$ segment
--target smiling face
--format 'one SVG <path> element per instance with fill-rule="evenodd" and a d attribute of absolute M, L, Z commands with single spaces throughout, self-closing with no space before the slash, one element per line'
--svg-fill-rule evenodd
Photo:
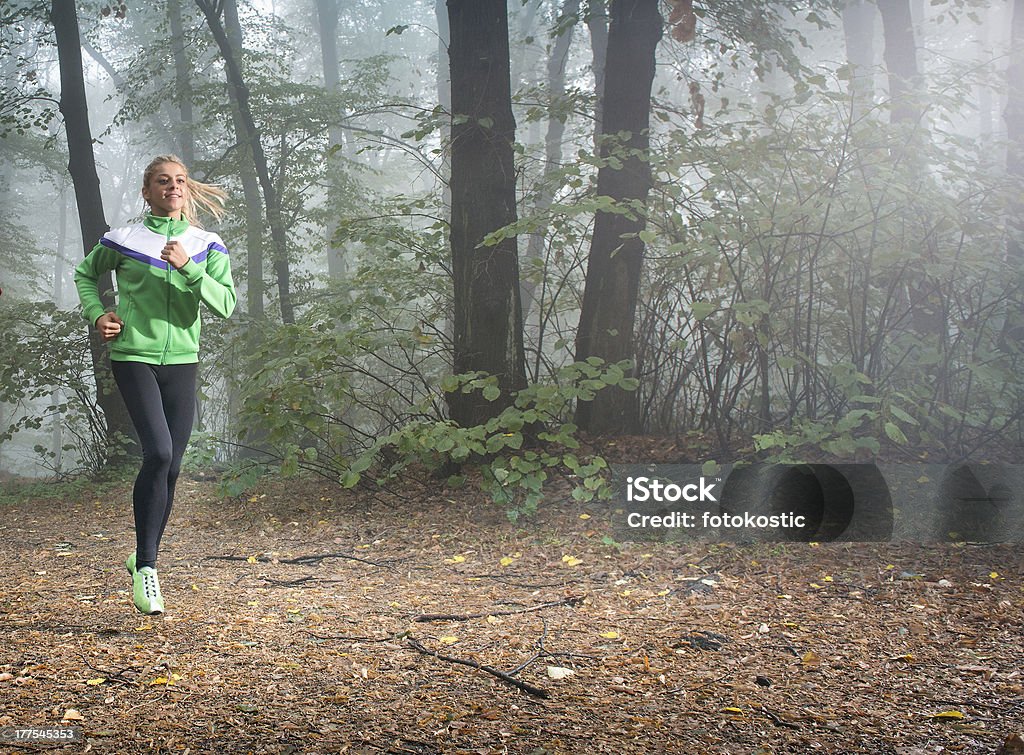
<path fill-rule="evenodd" d="M 187 173 L 183 165 L 172 162 L 166 162 L 156 165 L 142 189 L 142 196 L 149 204 L 153 215 L 170 217 L 176 219 L 181 219 L 182 210 L 185 206 L 188 198 Z"/>

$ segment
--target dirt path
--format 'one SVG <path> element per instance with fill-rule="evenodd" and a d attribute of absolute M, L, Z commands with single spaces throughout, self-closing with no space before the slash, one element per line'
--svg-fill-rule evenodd
<path fill-rule="evenodd" d="M 87 740 L 62 749 L 109 753 L 164 752 L 623 753 L 991 753 L 1024 725 L 1022 548 L 1009 546 L 833 545 L 686 546 L 615 543 L 599 507 L 548 506 L 537 520 L 516 526 L 482 503 L 444 493 L 415 500 L 364 503 L 312 482 L 274 482 L 238 501 L 217 500 L 209 483 L 184 482 L 159 567 L 168 613 L 158 618 L 141 617 L 131 605 L 123 560 L 133 540 L 127 488 L 98 500 L 94 493 L 0 505 L 0 727 L 79 726 Z M 424 653 L 434 653 L 503 671 L 533 694 L 489 672 Z M 425 614 L 456 614 L 457 618 L 421 620 Z M 15 752 L 44 748 L 0 743 Z"/>

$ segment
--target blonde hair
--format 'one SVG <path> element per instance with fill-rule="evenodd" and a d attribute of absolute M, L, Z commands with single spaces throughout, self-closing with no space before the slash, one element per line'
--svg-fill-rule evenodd
<path fill-rule="evenodd" d="M 185 170 L 188 196 L 185 206 L 182 210 L 183 217 L 192 225 L 201 226 L 198 220 L 199 211 L 205 211 L 219 221 L 225 214 L 224 205 L 228 195 L 226 191 L 216 185 L 196 181 L 189 175 L 187 167 L 181 159 L 175 155 L 161 155 L 153 158 L 145 170 L 143 176 L 143 187 L 147 187 L 160 164 L 171 163 L 181 166 Z"/>

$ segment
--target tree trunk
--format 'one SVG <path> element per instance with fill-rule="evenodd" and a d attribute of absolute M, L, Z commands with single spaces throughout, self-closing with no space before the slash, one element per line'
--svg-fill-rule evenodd
<path fill-rule="evenodd" d="M 913 24 L 909 0 L 878 0 L 878 7 L 882 17 L 885 44 L 884 57 L 888 72 L 891 107 L 890 119 L 893 124 L 902 123 L 917 124 L 921 114 L 920 106 L 916 99 L 919 86 L 919 70 Z"/>
<path fill-rule="evenodd" d="M 607 8 L 605 0 L 589 0 L 586 15 L 586 22 L 591 37 L 592 59 L 592 68 L 595 84 L 595 119 L 594 138 L 596 147 L 600 136 L 603 132 L 603 116 L 604 106 L 605 76 L 609 34 Z"/>
<path fill-rule="evenodd" d="M 241 156 L 239 168 L 246 213 L 246 255 L 247 267 L 246 290 L 246 306 L 249 317 L 260 321 L 265 318 L 264 298 L 265 294 L 264 274 L 264 247 L 265 225 L 262 212 L 263 202 L 255 169 L 248 134 L 232 85 L 229 80 L 230 98 L 233 127 Z M 237 8 L 233 2 L 225 12 L 225 30 L 232 50 L 241 50 L 243 46 L 242 32 L 237 15 Z M 258 338 L 258 331 L 254 329 L 251 334 Z"/>
<path fill-rule="evenodd" d="M 562 163 L 562 145 L 565 129 L 565 119 L 555 114 L 558 103 L 565 96 L 566 74 L 566 65 L 576 23 L 566 23 L 552 45 L 547 64 L 547 84 L 549 113 L 545 141 L 545 169 L 549 172 L 557 170 Z M 530 235 L 525 258 L 527 265 L 534 267 L 542 258 L 546 235 L 539 231 Z M 525 321 L 535 304 L 534 297 L 537 286 L 537 277 L 532 274 L 523 279 L 521 286 L 521 299 Z M 551 208 L 555 194 L 555 188 L 551 183 L 551 179 L 544 179 L 535 204 L 536 213 L 543 214 Z M 581 0 L 564 0 L 559 15 L 561 19 L 579 16 Z"/>
<path fill-rule="evenodd" d="M 496 376 L 501 393 L 499 399 L 489 402 L 480 392 L 448 394 L 450 417 L 464 427 L 480 424 L 501 412 L 526 383 L 516 237 L 508 237 L 491 246 L 481 246 L 484 236 L 516 220 L 514 156 L 515 121 L 512 114 L 507 7 L 505 0 L 448 0 L 451 42 L 449 48 L 453 109 L 451 173 L 452 212 L 450 236 L 454 285 L 454 344 L 453 365 L 455 374 L 480 371 Z"/>
<path fill-rule="evenodd" d="M 874 31 L 876 12 L 876 6 L 867 0 L 847 0 L 843 5 L 841 18 L 846 46 L 847 60 L 850 70 L 851 122 L 856 123 L 870 110 L 874 94 L 873 78 L 874 74 Z"/>
<path fill-rule="evenodd" d="M 192 165 L 195 158 L 194 135 L 194 121 L 191 82 L 191 67 L 185 49 L 185 42 L 181 0 L 167 0 L 168 17 L 175 71 L 175 88 L 180 124 L 180 128 L 176 130 L 181 156 L 186 165 Z"/>
<path fill-rule="evenodd" d="M 648 159 L 651 89 L 655 72 L 655 51 L 663 30 L 657 0 L 612 0 L 604 99 L 616 107 L 604 109 L 604 137 L 600 148 L 604 157 L 620 153 L 621 168 L 603 165 L 598 172 L 597 195 L 611 198 L 620 208 L 631 207 L 630 215 L 599 211 L 595 220 L 576 345 L 576 359 L 582 361 L 593 355 L 611 363 L 634 357 L 633 331 L 645 245 L 638 234 L 645 229 L 645 204 L 652 183 Z M 613 387 L 599 392 L 593 401 L 578 403 L 575 418 L 580 429 L 596 434 L 630 434 L 640 432 L 638 394 Z M 624 143 L 616 136 L 624 132 Z"/>
<path fill-rule="evenodd" d="M 282 320 L 285 324 L 294 324 L 294 310 L 290 289 L 290 269 L 287 251 L 287 238 L 277 192 L 270 175 L 266 157 L 249 103 L 249 92 L 243 76 L 235 50 L 228 37 L 221 19 L 222 12 L 228 18 L 237 12 L 233 0 L 227 0 L 222 4 L 213 0 L 196 0 L 197 7 L 202 11 L 223 58 L 226 72 L 233 98 L 237 107 L 262 192 L 273 248 L 273 261 L 278 283 L 279 302 Z M 232 20 L 237 23 L 237 16 Z"/>
<path fill-rule="evenodd" d="M 1012 12 L 1010 51 L 1010 60 L 1006 73 L 1008 89 L 1004 118 L 1007 131 L 1007 149 L 1006 170 L 1008 175 L 1018 182 L 1024 182 L 1024 0 L 1014 0 Z M 1024 202 L 1019 200 L 1009 214 L 1009 224 L 1015 232 L 1008 235 L 1008 258 L 1018 271 L 1024 270 L 1024 246 L 1019 242 L 1024 236 Z"/>
<path fill-rule="evenodd" d="M 1007 101 L 1004 115 L 1007 131 L 1007 175 L 1019 185 L 1024 182 L 1024 0 L 1014 0 L 1012 10 L 1010 49 L 1010 60 L 1006 73 L 1008 85 Z M 1008 234 L 1007 257 L 1011 267 L 1017 272 L 1011 304 L 1003 330 L 1003 343 L 1019 353 L 1024 347 L 1024 267 L 1024 246 L 1019 242 L 1024 235 L 1024 203 L 1018 193 L 1008 212 L 1008 225 L 1012 232 Z M 1018 421 L 1017 432 L 1018 443 L 1024 443 L 1024 429 Z M 1022 402 L 1022 392 L 1019 383 L 1016 390 L 1018 410 Z"/>
<path fill-rule="evenodd" d="M 435 12 L 438 29 L 437 95 L 440 108 L 446 113 L 451 114 L 451 76 L 448 49 L 450 42 L 450 28 L 446 4 L 446 0 L 435 0 Z M 450 139 L 451 133 L 450 124 L 442 125 L 441 130 L 442 161 L 441 176 L 450 176 Z M 443 188 L 443 203 L 446 210 L 445 217 L 450 217 L 451 196 L 450 185 L 446 184 Z"/>
<path fill-rule="evenodd" d="M 339 61 L 337 43 L 337 34 L 339 7 L 339 0 L 316 0 L 316 9 L 319 31 L 324 82 L 325 89 L 335 95 L 340 89 Z M 346 269 L 343 251 L 334 245 L 334 237 L 338 224 L 335 214 L 331 213 L 327 228 L 327 251 L 328 273 L 331 281 L 338 281 L 344 278 Z M 344 143 L 344 132 L 338 121 L 341 113 L 338 118 L 332 120 L 328 127 L 329 148 L 340 151 Z M 334 181 L 334 174 L 341 169 L 336 155 L 328 158 L 330 166 L 328 181 Z"/>
<path fill-rule="evenodd" d="M 59 60 L 61 91 L 59 107 L 64 120 L 69 156 L 68 168 L 73 181 L 85 256 L 108 228 L 104 214 L 93 150 L 82 64 L 81 45 L 76 7 L 72 0 L 52 0 L 51 19 L 55 31 Z M 134 433 L 125 405 L 114 383 L 110 369 L 108 351 L 97 331 L 90 327 L 90 349 L 97 387 L 97 401 L 104 414 L 106 425 L 108 463 L 116 465 L 127 462 Z M 114 305 L 112 277 L 109 273 L 101 277 L 98 285 L 104 306 L 112 309 Z"/>

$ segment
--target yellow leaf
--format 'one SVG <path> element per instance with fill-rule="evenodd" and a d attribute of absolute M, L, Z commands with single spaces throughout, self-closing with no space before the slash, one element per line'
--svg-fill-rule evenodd
<path fill-rule="evenodd" d="M 139 626 L 137 626 L 135 631 L 150 631 L 153 629 L 152 625 L 148 624 L 144 624 Z"/>
<path fill-rule="evenodd" d="M 502 623 L 502 619 L 492 615 L 488 615 L 486 618 L 487 623 L 492 624 L 498 624 Z"/>
<path fill-rule="evenodd" d="M 247 558 L 247 562 L 250 564 L 254 564 L 258 562 L 255 556 L 251 556 Z"/>
<path fill-rule="evenodd" d="M 743 714 L 744 711 L 740 708 L 736 707 L 726 707 L 720 710 L 724 713 L 735 714 Z"/>
<path fill-rule="evenodd" d="M 200 588 L 195 584 L 193 582 L 191 585 L 191 589 L 194 591 L 199 591 Z"/>
<path fill-rule="evenodd" d="M 579 515 L 579 519 L 583 520 L 587 520 L 591 518 L 592 517 L 588 514 L 584 513 Z"/>
<path fill-rule="evenodd" d="M 608 631 L 600 634 L 600 636 L 606 639 L 618 639 L 620 635 L 615 631 Z"/>
<path fill-rule="evenodd" d="M 255 495 L 254 495 L 249 498 L 249 502 L 257 502 L 259 499 L 259 497 Z"/>
<path fill-rule="evenodd" d="M 438 638 L 437 640 L 443 644 L 449 645 L 457 643 L 459 641 L 457 637 L 453 636 L 443 636 Z"/>
<path fill-rule="evenodd" d="M 564 555 L 561 560 L 569 566 L 576 566 L 582 563 L 582 560 L 570 555 Z"/>
<path fill-rule="evenodd" d="M 255 607 L 259 605 L 259 601 L 249 601 L 247 604 L 248 606 Z"/>
<path fill-rule="evenodd" d="M 811 582 L 813 583 L 810 583 L 810 586 L 815 589 L 824 589 L 824 586 L 816 583 Z"/>
<path fill-rule="evenodd" d="M 776 596 L 778 597 L 776 598 L 786 600 L 790 600 L 792 599 L 792 595 L 788 594 L 780 594 Z"/>
<path fill-rule="evenodd" d="M 456 564 L 465 562 L 466 560 L 465 556 L 457 555 L 449 559 L 445 559 L 446 563 Z"/>
<path fill-rule="evenodd" d="M 502 567 L 506 567 L 514 563 L 514 559 L 510 557 L 506 556 L 501 558 L 499 563 Z"/>
<path fill-rule="evenodd" d="M 89 679 L 86 683 L 91 686 L 97 686 L 103 684 L 106 680 L 106 678 L 97 678 L 93 679 Z"/>
<path fill-rule="evenodd" d="M 828 582 L 833 582 L 833 577 L 829 575 L 826 575 L 823 579 L 823 581 Z"/>
<path fill-rule="evenodd" d="M 290 614 L 299 614 L 301 611 L 301 609 L 295 608 L 289 608 L 285 611 Z"/>
<path fill-rule="evenodd" d="M 809 668 L 816 667 L 820 664 L 820 657 L 812 651 L 807 651 L 801 658 L 801 665 Z"/>
<path fill-rule="evenodd" d="M 989 573 L 989 578 L 994 579 L 998 579 L 1000 576 L 998 572 L 993 571 Z"/>
<path fill-rule="evenodd" d="M 670 591 L 666 589 L 662 590 L 657 593 L 658 596 L 664 596 L 668 595 Z"/>
<path fill-rule="evenodd" d="M 154 679 L 149 682 L 149 686 L 164 685 L 172 686 L 174 681 L 162 676 Z"/>
<path fill-rule="evenodd" d="M 966 716 L 962 712 L 954 710 L 947 710 L 949 711 L 944 711 L 931 715 L 931 718 L 936 719 L 962 719 Z"/>

